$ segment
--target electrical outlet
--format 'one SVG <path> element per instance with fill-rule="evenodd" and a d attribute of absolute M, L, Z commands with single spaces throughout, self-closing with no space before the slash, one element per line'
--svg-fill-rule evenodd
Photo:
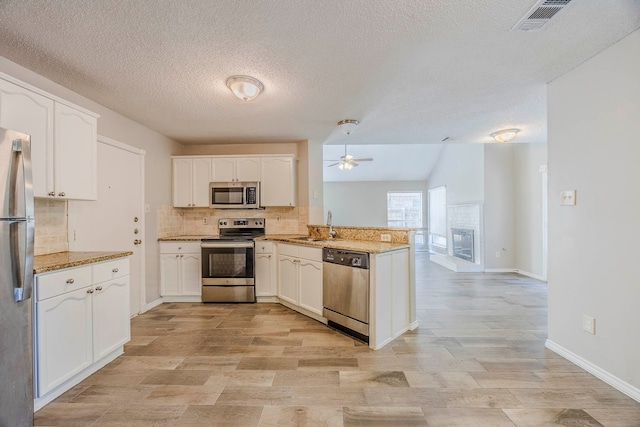
<path fill-rule="evenodd" d="M 496 259 L 497 258 L 500 258 L 501 256 L 500 250 L 499 252 L 498 250 L 495 254 Z"/>
<path fill-rule="evenodd" d="M 208 219 L 207 217 L 203 217 L 202 220 L 202 224 L 207 225 L 208 223 Z"/>
<path fill-rule="evenodd" d="M 591 333 L 589 334 L 595 335 L 595 318 L 592 317 L 587 315 L 583 315 L 582 323 L 582 327 L 584 331 Z"/>
<path fill-rule="evenodd" d="M 389 234 L 381 234 L 380 237 L 382 242 L 391 242 L 391 235 Z"/>
<path fill-rule="evenodd" d="M 561 191 L 561 205 L 566 206 L 571 206 L 576 205 L 576 190 L 569 190 L 565 191 Z"/>

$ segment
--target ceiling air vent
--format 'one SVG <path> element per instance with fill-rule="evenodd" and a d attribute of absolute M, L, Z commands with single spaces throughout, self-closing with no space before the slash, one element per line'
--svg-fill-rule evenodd
<path fill-rule="evenodd" d="M 533 6 L 518 23 L 514 26 L 512 30 L 528 31 L 541 29 L 553 18 L 566 8 L 572 0 L 541 0 Z"/>

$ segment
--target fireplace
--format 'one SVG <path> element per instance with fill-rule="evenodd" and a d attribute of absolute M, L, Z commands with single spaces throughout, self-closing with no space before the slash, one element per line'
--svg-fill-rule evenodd
<path fill-rule="evenodd" d="M 453 256 L 474 263 L 474 230 L 472 229 L 452 228 Z"/>

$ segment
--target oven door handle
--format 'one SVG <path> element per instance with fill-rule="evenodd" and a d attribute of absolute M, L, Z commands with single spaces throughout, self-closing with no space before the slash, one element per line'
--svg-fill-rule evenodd
<path fill-rule="evenodd" d="M 205 249 L 210 248 L 231 248 L 229 247 L 236 248 L 254 248 L 254 242 L 230 242 L 224 243 L 220 242 L 218 243 L 202 242 L 200 247 Z"/>

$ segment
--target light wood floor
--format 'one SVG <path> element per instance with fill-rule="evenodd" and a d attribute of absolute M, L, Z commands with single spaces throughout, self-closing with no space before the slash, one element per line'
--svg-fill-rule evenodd
<path fill-rule="evenodd" d="M 132 320 L 132 341 L 125 347 L 125 354 L 35 414 L 35 424 L 39 426 L 334 426 L 574 426 L 640 426 L 640 404 L 543 347 L 547 331 L 546 284 L 515 274 L 456 274 L 429 262 L 427 253 L 418 254 L 417 281 L 419 328 L 402 336 L 378 352 L 278 304 L 163 304 Z"/>

